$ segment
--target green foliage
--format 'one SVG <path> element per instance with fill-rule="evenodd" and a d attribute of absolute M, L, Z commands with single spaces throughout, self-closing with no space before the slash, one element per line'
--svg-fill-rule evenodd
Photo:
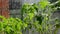
<path fill-rule="evenodd" d="M 23 9 L 23 15 L 26 15 L 26 16 L 23 16 L 25 18 L 23 19 L 24 22 L 26 21 L 27 24 L 30 25 L 27 28 L 31 29 L 33 27 L 38 31 L 40 32 L 40 34 L 44 34 L 45 32 L 46 34 L 52 34 L 53 26 L 54 26 L 54 24 L 57 24 L 58 22 L 55 22 L 53 25 L 51 24 L 52 21 L 55 21 L 56 19 L 51 19 L 51 17 L 54 11 L 57 10 L 55 9 L 56 7 L 52 6 L 51 3 L 48 1 L 47 0 L 42 0 L 36 4 L 34 3 L 35 4 L 29 5 L 29 4 L 25 4 L 22 6 L 22 9 Z M 25 7 L 25 8 L 24 8 Z M 56 25 L 55 26 L 56 26 Z M 29 27 L 30 26 L 30 27 Z"/>
<path fill-rule="evenodd" d="M 40 4 L 40 8 L 44 8 L 48 5 L 50 4 L 48 3 L 51 3 L 46 0 L 42 0 L 38 3 Z"/>
<path fill-rule="evenodd" d="M 17 18 L 10 18 L 6 19 L 5 17 L 1 16 L 0 17 L 2 20 L 1 22 L 0 20 L 0 32 L 2 32 L 2 31 L 6 33 L 7 34 L 22 34 L 22 29 L 26 28 L 27 26 L 27 24 L 22 22 L 22 20 Z"/>
<path fill-rule="evenodd" d="M 56 24 L 59 24 L 57 19 L 51 19 L 51 16 L 56 9 L 55 8 L 57 7 L 52 6 L 50 2 L 46 0 L 41 0 L 41 1 L 35 4 L 35 3 L 31 5 L 29 4 L 24 4 L 21 9 L 22 15 L 23 20 L 22 18 L 22 20 L 18 18 L 13 18 L 11 17 L 6 19 L 5 17 L 1 16 L 0 17 L 1 21 L 0 22 L 0 32 L 3 32 L 7 34 L 22 34 L 22 30 L 28 30 L 32 29 L 32 27 L 36 29 L 36 31 L 40 32 L 40 34 L 46 34 L 44 33 L 48 34 L 52 34 L 52 32 L 53 28 L 52 30 L 53 26 L 56 26 L 57 28 L 58 25 Z M 53 24 L 50 23 L 53 21 L 57 22 Z M 55 24 L 56 25 L 54 25 L 54 24 Z"/>

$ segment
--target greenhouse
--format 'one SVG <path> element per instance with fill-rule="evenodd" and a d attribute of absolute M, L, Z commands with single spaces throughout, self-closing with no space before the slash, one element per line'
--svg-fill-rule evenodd
<path fill-rule="evenodd" d="M 0 0 L 0 34 L 60 34 L 60 0 Z"/>

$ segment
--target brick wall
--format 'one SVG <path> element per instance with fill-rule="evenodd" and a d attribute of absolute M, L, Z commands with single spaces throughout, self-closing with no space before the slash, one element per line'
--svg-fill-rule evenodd
<path fill-rule="evenodd" d="M 0 0 L 0 15 L 2 15 L 7 18 L 9 17 L 9 8 L 8 10 L 9 6 L 9 0 Z"/>

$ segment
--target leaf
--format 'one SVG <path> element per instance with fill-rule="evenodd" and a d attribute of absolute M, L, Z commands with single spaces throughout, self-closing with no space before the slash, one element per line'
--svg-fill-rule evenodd
<path fill-rule="evenodd" d="M 31 20 L 34 16 L 34 14 L 33 13 L 29 13 L 28 15 L 30 19 Z"/>
<path fill-rule="evenodd" d="M 41 8 L 45 8 L 49 3 L 48 1 L 40 1 L 39 3 Z"/>

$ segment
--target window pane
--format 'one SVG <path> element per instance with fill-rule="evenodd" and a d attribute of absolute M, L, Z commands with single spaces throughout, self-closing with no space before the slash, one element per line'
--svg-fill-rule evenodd
<path fill-rule="evenodd" d="M 11 10 L 16 9 L 20 9 L 20 5 L 21 7 L 20 1 L 16 0 L 18 1 L 14 0 L 10 0 L 9 3 L 9 9 Z"/>

